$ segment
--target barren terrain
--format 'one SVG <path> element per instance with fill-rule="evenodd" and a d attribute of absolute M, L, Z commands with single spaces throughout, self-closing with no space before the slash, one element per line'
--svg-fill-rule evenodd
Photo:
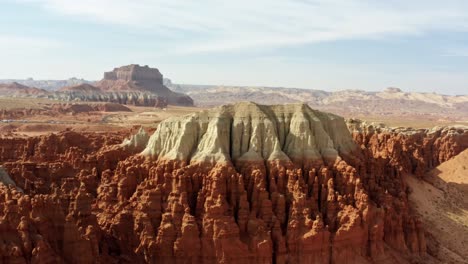
<path fill-rule="evenodd" d="M 95 259 L 101 262 L 123 262 L 156 263 L 189 260 L 194 263 L 343 263 L 465 263 L 467 239 L 466 165 L 468 160 L 468 129 L 462 126 L 425 129 L 393 128 L 370 122 L 383 120 L 346 120 L 336 115 L 311 109 L 306 103 L 270 106 L 246 102 L 209 109 L 175 106 L 160 108 L 97 102 L 70 102 L 42 99 L 0 98 L 0 182 L 0 199 L 5 205 L 0 211 L 2 233 L 0 239 L 8 242 L 8 247 L 0 250 L 0 256 L 5 263 L 20 261 L 39 263 L 44 260 L 55 263 L 73 262 L 90 263 Z M 410 122 L 413 127 L 425 127 L 447 123 L 400 119 L 393 122 Z M 72 257 L 69 252 L 81 252 Z"/>
<path fill-rule="evenodd" d="M 414 176 L 407 175 L 406 180 L 412 191 L 409 197 L 424 223 L 428 227 L 427 231 L 431 238 L 428 249 L 439 256 L 440 260 L 446 263 L 467 263 L 468 253 L 468 149 L 453 158 L 435 168 L 426 174 L 423 180 L 417 179 Z"/>
<path fill-rule="evenodd" d="M 154 128 L 157 123 L 169 117 L 182 115 L 196 111 L 200 111 L 201 108 L 176 106 L 169 106 L 165 108 L 126 106 L 130 111 L 89 111 L 86 106 L 98 107 L 107 104 L 94 102 L 88 102 L 74 103 L 38 98 L 0 98 L 0 115 L 3 111 L 3 117 L 0 117 L 0 134 L 4 135 L 10 133 L 14 135 L 23 135 L 27 136 L 38 135 L 68 130 L 85 132 L 90 131 L 99 132 L 116 131 L 129 128 L 136 126 L 144 126 L 150 128 Z M 65 108 L 65 112 L 61 112 L 53 108 Z M 7 114 L 16 114 L 17 117 L 11 117 Z M 80 107 L 75 106 L 80 106 L 87 111 L 80 111 Z M 72 109 L 66 112 L 67 107 Z"/>

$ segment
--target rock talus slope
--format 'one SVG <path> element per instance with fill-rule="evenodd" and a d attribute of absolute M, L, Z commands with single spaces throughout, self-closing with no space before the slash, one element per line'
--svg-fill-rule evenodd
<path fill-rule="evenodd" d="M 251 103 L 242 103 L 221 107 L 161 122 L 151 136 L 142 130 L 125 140 L 118 134 L 80 134 L 72 132 L 26 139 L 14 138 L 0 138 L 0 161 L 17 187 L 0 184 L 0 259 L 5 263 L 343 263 L 429 263 L 433 260 L 432 251 L 428 251 L 426 229 L 420 218 L 414 214 L 408 199 L 409 189 L 403 178 L 405 170 L 426 171 L 461 152 L 468 142 L 466 130 L 439 130 L 435 133 L 376 130 L 372 127 L 354 122 L 351 134 L 342 117 L 313 110 L 303 104 L 276 106 L 264 106 Z"/>

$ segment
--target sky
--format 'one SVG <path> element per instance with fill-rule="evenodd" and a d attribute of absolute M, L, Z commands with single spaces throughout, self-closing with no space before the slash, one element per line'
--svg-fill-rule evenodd
<path fill-rule="evenodd" d="M 406 91 L 433 92 L 448 94 L 468 94 L 468 1 L 464 0 L 273 0 L 197 0 L 0 0 L 0 78 L 64 79 L 74 77 L 96 80 L 101 79 L 104 71 L 109 71 L 116 67 L 133 63 L 157 68 L 175 83 L 198 84 L 264 86 L 304 88 L 328 90 L 357 89 L 376 91 L 390 87 L 398 87 Z"/>

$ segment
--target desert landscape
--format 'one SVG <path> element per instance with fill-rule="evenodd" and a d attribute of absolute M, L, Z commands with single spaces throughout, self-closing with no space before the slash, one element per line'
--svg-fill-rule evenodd
<path fill-rule="evenodd" d="M 468 2 L 456 0 L 392 1 L 325 0 L 189 1 L 170 0 L 140 1 L 9 0 L 0 2 L 0 264 L 299 264 L 468 264 L 468 50 Z"/>
<path fill-rule="evenodd" d="M 158 70 L 136 65 L 117 68 L 98 83 L 83 83 L 51 91 L 15 83 L 2 85 L 0 137 L 1 248 L 0 253 L 2 263 L 466 263 L 468 207 L 466 199 L 468 128 L 453 119 L 442 120 L 399 118 L 397 126 L 386 125 L 397 113 L 373 116 L 366 120 L 348 118 L 314 109 L 306 102 L 291 102 L 268 105 L 245 101 L 222 105 L 216 99 L 207 105 L 180 93 L 173 92 L 165 86 Z M 445 96 L 443 100 L 464 108 L 464 98 Z M 411 122 L 412 127 L 404 127 L 405 122 Z M 358 117 L 360 112 L 347 112 Z M 398 90 L 383 93 L 404 93 Z"/>

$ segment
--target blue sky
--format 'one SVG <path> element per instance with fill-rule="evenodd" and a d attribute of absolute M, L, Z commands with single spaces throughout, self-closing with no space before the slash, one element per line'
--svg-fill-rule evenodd
<path fill-rule="evenodd" d="M 0 0 L 0 78 L 61 79 L 75 77 L 96 80 L 102 78 L 102 73 L 117 66 L 135 63 L 157 67 L 167 77 L 178 83 L 205 84 L 280 86 L 330 90 L 349 89 L 381 90 L 389 86 L 399 87 L 407 91 L 437 92 L 447 94 L 468 94 L 468 1 L 402 0 L 375 1 L 359 0 L 246 0 L 229 1 L 219 0 L 79 0 Z"/>

